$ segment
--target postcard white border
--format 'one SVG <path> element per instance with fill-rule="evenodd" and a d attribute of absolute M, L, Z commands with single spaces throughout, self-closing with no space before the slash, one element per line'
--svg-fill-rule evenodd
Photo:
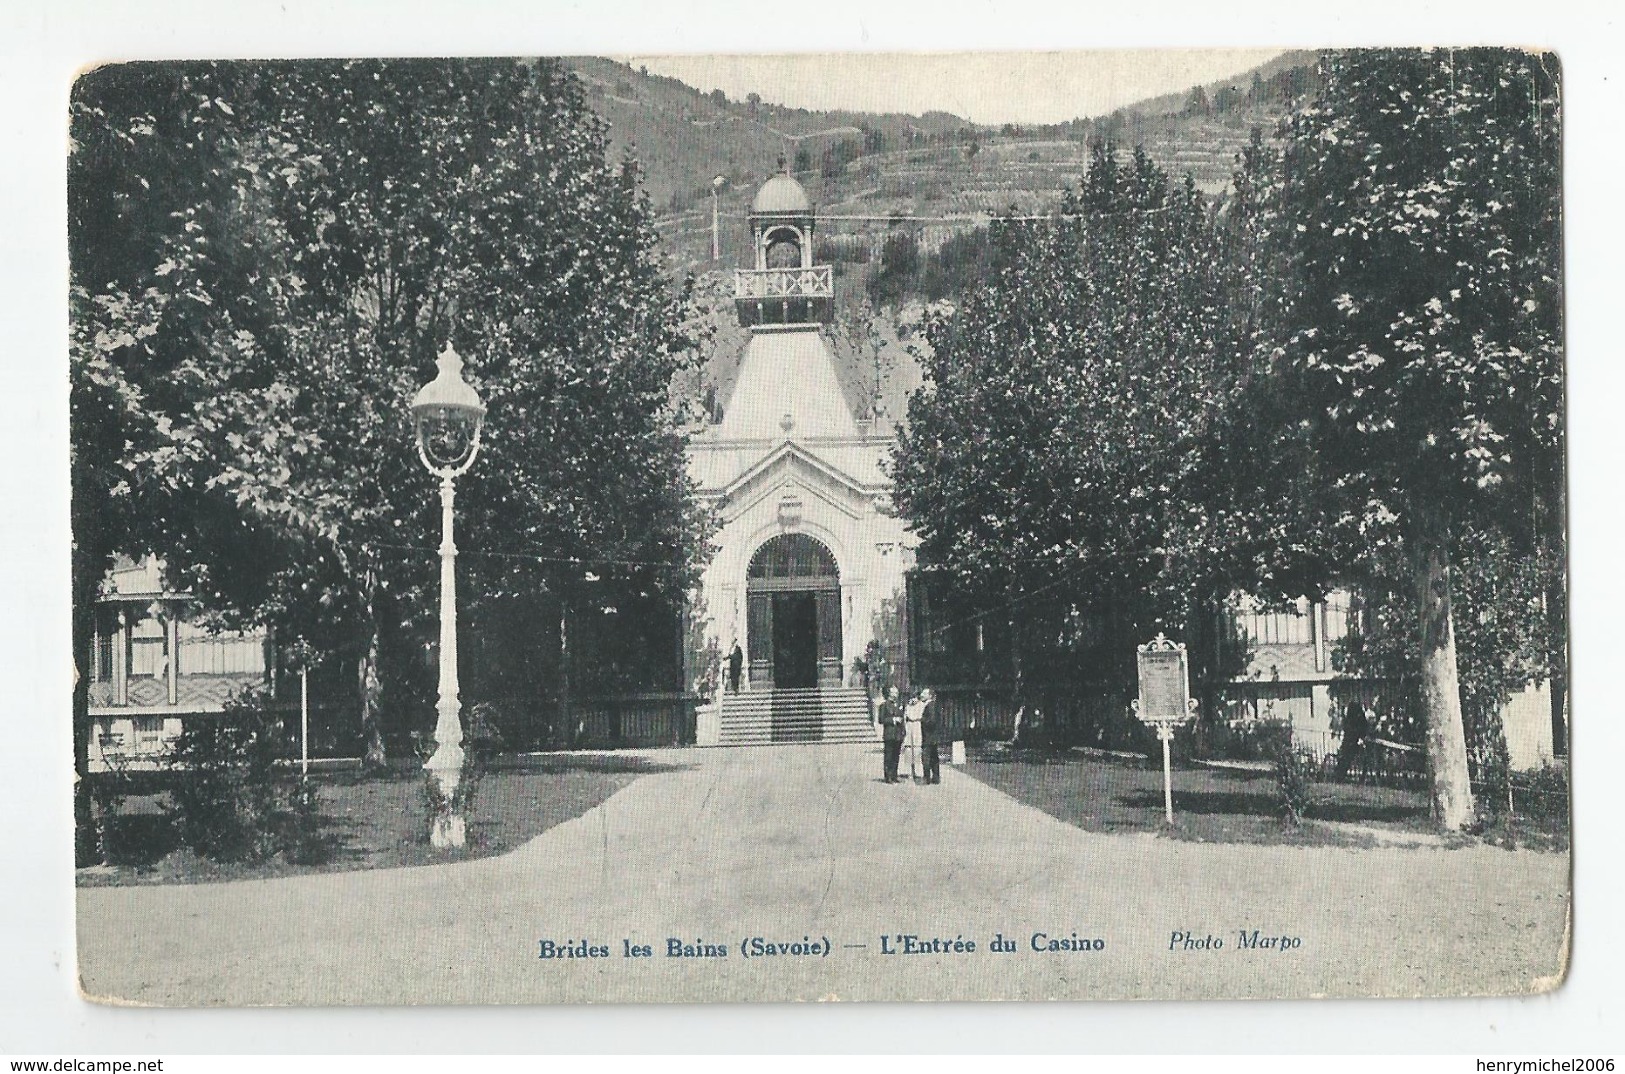
<path fill-rule="evenodd" d="M 16 952 L 0 970 L 0 1046 L 26 1054 L 214 1052 L 917 1050 L 928 1044 L 959 1051 L 1364 1051 L 1594 1054 L 1619 1043 L 1603 1026 L 1604 1012 L 1620 1010 L 1621 873 L 1609 758 L 1625 758 L 1625 738 L 1606 672 L 1620 665 L 1611 650 L 1625 640 L 1618 560 L 1621 354 L 1614 314 L 1620 307 L 1621 70 L 1621 24 L 1578 4 L 1366 2 L 1282 13 L 1266 2 L 1141 3 L 1091 11 L 1073 3 L 787 2 L 573 4 L 561 12 L 531 0 L 419 6 L 377 2 L 144 0 L 140 5 L 22 0 L 0 14 L 7 55 L 0 71 L 7 222 L 0 234 L 0 344 L 7 383 L 0 393 L 5 619 L 0 625 L 1 739 L 14 752 L 0 759 L 0 813 L 8 868 L 0 879 L 0 947 Z M 102 59 L 247 56 L 991 49 L 1445 43 L 1523 44 L 1558 48 L 1565 71 L 1574 641 L 1577 933 L 1571 981 L 1554 996 L 1476 1001 L 908 1006 L 571 1008 L 159 1012 L 96 1007 L 75 998 L 66 724 L 56 719 L 67 689 L 67 527 L 63 155 L 66 88 L 76 67 Z"/>

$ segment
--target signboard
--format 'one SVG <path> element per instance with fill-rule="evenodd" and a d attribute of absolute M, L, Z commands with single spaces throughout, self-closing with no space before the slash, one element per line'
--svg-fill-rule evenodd
<path fill-rule="evenodd" d="M 1139 716 L 1143 721 L 1182 720 L 1187 719 L 1188 677 L 1186 654 L 1183 648 L 1175 650 L 1153 650 L 1148 646 L 1138 650 Z"/>
<path fill-rule="evenodd" d="M 1174 824 L 1170 745 L 1175 725 L 1194 717 L 1196 705 L 1189 696 L 1187 648 L 1159 633 L 1153 640 L 1137 648 L 1139 697 L 1132 704 L 1139 719 L 1155 727 L 1162 747 L 1165 816 L 1167 823 Z"/>
<path fill-rule="evenodd" d="M 1137 716 L 1147 723 L 1182 722 L 1190 718 L 1188 662 L 1186 648 L 1160 634 L 1154 640 L 1137 648 L 1139 697 L 1136 707 Z"/>

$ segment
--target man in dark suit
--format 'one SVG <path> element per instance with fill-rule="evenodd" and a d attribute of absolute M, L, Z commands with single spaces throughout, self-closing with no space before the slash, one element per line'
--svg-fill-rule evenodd
<path fill-rule="evenodd" d="M 727 658 L 727 668 L 728 692 L 738 694 L 743 666 L 743 652 L 737 640 L 735 640 Z"/>
<path fill-rule="evenodd" d="M 1336 777 L 1340 780 L 1347 779 L 1351 766 L 1360 765 L 1366 740 L 1370 733 L 1369 719 L 1360 698 L 1351 698 L 1345 706 L 1342 715 L 1342 734 L 1335 762 Z"/>
<path fill-rule="evenodd" d="M 889 686 L 883 690 L 878 712 L 883 734 L 883 781 L 893 785 L 899 782 L 899 762 L 905 733 L 903 713 L 896 700 L 895 691 Z"/>
<path fill-rule="evenodd" d="M 923 765 L 923 782 L 927 784 L 940 784 L 940 752 L 939 747 L 942 737 L 942 726 L 939 707 L 931 690 L 922 690 L 921 698 L 924 708 L 920 724 Z"/>

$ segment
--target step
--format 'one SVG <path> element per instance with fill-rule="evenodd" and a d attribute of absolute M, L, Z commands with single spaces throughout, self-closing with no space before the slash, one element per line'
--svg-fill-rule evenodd
<path fill-rule="evenodd" d="M 792 714 L 754 714 L 749 716 L 725 717 L 724 726 L 743 726 L 798 723 L 825 724 L 835 726 L 871 727 L 874 725 L 862 714 L 822 714 L 815 712 L 805 712 Z"/>
<path fill-rule="evenodd" d="M 723 702 L 724 709 L 751 710 L 777 708 L 797 708 L 820 707 L 828 709 L 855 711 L 868 711 L 868 705 L 864 699 L 838 698 L 822 698 L 814 697 L 782 697 L 775 699 L 754 700 L 746 701 L 729 699 Z"/>
<path fill-rule="evenodd" d="M 718 744 L 722 746 L 753 746 L 831 743 L 863 744 L 876 741 L 877 734 L 871 721 L 868 695 L 862 689 L 845 687 L 820 687 L 788 690 L 768 690 L 725 695 L 721 706 Z"/>
<path fill-rule="evenodd" d="M 868 708 L 869 700 L 861 691 L 850 694 L 843 692 L 839 694 L 820 694 L 816 691 L 758 691 L 751 694 L 730 694 L 723 696 L 723 705 L 853 705 L 853 707 Z"/>
<path fill-rule="evenodd" d="M 824 713 L 869 720 L 869 709 L 863 705 L 822 705 L 812 702 L 812 704 L 794 705 L 723 705 L 721 712 L 722 717 L 764 717 L 770 713 Z"/>
<path fill-rule="evenodd" d="M 727 738 L 717 742 L 719 749 L 733 749 L 733 747 L 760 746 L 856 746 L 870 743 L 874 739 L 858 738 L 844 734 L 830 734 L 821 738 L 767 738 L 767 736 L 752 736 L 752 738 Z"/>
<path fill-rule="evenodd" d="M 869 728 L 780 728 L 776 731 L 771 728 L 752 728 L 752 731 L 738 731 L 732 734 L 723 734 L 717 743 L 721 746 L 769 746 L 782 743 L 875 743 L 879 740 Z"/>
<path fill-rule="evenodd" d="M 796 705 L 801 704 L 820 704 L 856 707 L 867 707 L 867 700 L 861 695 L 856 696 L 805 694 L 772 694 L 761 693 L 750 695 L 728 695 L 723 703 L 730 706 L 762 706 L 776 704 Z"/>
<path fill-rule="evenodd" d="M 825 720 L 816 718 L 797 719 L 732 721 L 723 724 L 719 730 L 723 738 L 735 735 L 769 731 L 775 728 L 784 729 L 826 728 L 832 731 L 845 730 L 856 732 L 873 733 L 873 726 L 866 721 Z"/>
<path fill-rule="evenodd" d="M 821 715 L 866 720 L 870 720 L 868 710 L 864 708 L 805 705 L 803 706 L 782 706 L 742 708 L 725 707 L 721 713 L 724 719 L 739 718 L 743 719 L 774 716 L 813 715 Z"/>
<path fill-rule="evenodd" d="M 740 709 L 725 708 L 721 711 L 723 719 L 738 719 L 742 720 L 778 718 L 819 717 L 869 722 L 870 717 L 866 709 L 848 708 L 834 708 L 812 705 L 791 707 L 787 706 Z"/>

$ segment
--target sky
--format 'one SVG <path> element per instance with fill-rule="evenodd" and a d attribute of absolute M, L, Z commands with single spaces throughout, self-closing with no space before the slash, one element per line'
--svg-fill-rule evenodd
<path fill-rule="evenodd" d="M 706 92 L 720 87 L 731 99 L 742 100 L 753 91 L 768 102 L 804 108 L 918 113 L 945 110 L 977 123 L 1046 123 L 1104 114 L 1124 105 L 1243 72 L 1281 53 L 1279 49 L 1217 49 L 1213 50 L 1103 50 L 1056 52 L 922 53 L 843 53 L 760 55 L 627 55 L 614 58 L 680 80 Z"/>

